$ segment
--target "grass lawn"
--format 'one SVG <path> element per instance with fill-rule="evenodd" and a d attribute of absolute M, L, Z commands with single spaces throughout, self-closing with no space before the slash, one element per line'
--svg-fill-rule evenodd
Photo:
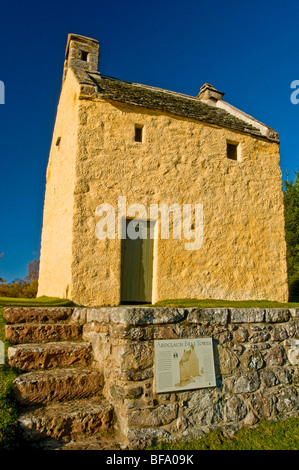
<path fill-rule="evenodd" d="M 263 308 L 294 308 L 299 307 L 299 301 L 290 302 L 286 303 L 282 303 L 274 301 L 262 300 L 254 300 L 234 301 L 207 299 L 199 300 L 201 299 L 170 299 L 166 300 L 160 301 L 155 304 L 156 307 L 166 307 L 185 308 L 191 307 L 212 308 L 230 307 L 233 308 L 252 308 L 256 307 Z"/>
<path fill-rule="evenodd" d="M 162 444 L 149 448 L 149 450 L 299 450 L 299 418 L 291 418 L 284 421 L 275 422 L 263 421 L 254 429 L 244 428 L 237 432 L 232 438 L 226 437 L 219 431 L 214 431 L 208 434 L 201 439 L 190 443 Z"/>
<path fill-rule="evenodd" d="M 18 298 L 0 297 L 0 307 L 5 307 L 22 306 L 27 307 L 25 306 L 46 307 L 50 307 L 74 306 L 73 302 L 66 299 L 62 299 L 43 296 L 44 297 L 35 298 L 31 299 L 27 298 Z"/>

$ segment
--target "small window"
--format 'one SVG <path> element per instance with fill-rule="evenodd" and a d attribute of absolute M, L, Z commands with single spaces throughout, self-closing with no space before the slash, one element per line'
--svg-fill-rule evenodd
<path fill-rule="evenodd" d="M 88 57 L 88 52 L 84 51 L 81 51 L 81 60 L 86 62 Z"/>
<path fill-rule="evenodd" d="M 227 158 L 235 161 L 239 160 L 239 144 L 237 143 L 227 142 Z"/>
<path fill-rule="evenodd" d="M 142 142 L 143 140 L 143 126 L 141 125 L 135 125 L 135 142 Z"/>

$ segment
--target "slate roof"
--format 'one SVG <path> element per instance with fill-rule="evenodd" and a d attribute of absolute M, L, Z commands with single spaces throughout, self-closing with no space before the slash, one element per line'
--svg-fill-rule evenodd
<path fill-rule="evenodd" d="M 231 114 L 225 110 L 206 103 L 195 97 L 136 83 L 121 80 L 106 76 L 96 72 L 90 72 L 77 68 L 72 68 L 80 84 L 96 86 L 96 95 L 102 98 L 110 101 L 119 102 L 154 110 L 170 113 L 174 115 L 196 120 L 265 138 L 269 140 L 278 142 L 279 138 L 278 133 L 272 129 L 268 127 L 267 136 L 263 135 L 259 128 L 254 126 Z"/>

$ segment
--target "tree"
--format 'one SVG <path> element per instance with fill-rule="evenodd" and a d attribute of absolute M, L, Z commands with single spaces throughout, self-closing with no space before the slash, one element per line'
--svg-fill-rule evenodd
<path fill-rule="evenodd" d="M 36 259 L 35 258 L 32 262 L 28 263 L 28 274 L 25 278 L 25 281 L 31 282 L 32 280 L 36 281 L 38 280 L 39 272 L 39 261 Z"/>
<path fill-rule="evenodd" d="M 23 279 L 17 279 L 8 285 L 5 280 L 0 286 L 0 297 L 27 298 L 35 298 L 37 294 L 38 284 L 39 266 L 39 262 L 36 258 L 32 262 L 28 263 L 28 275 Z"/>
<path fill-rule="evenodd" d="M 295 172 L 296 176 L 295 181 L 290 181 L 288 177 L 285 183 L 284 197 L 285 219 L 286 240 L 287 246 L 287 263 L 289 282 L 290 300 L 299 298 L 299 172 Z"/>

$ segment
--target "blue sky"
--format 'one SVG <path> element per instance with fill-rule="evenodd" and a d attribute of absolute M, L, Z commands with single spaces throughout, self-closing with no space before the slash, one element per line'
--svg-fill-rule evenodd
<path fill-rule="evenodd" d="M 5 85 L 5 104 L 0 106 L 0 202 L 1 206 L 0 251 L 4 256 L 0 262 L 0 275 L 9 281 L 27 275 L 27 263 L 39 256 L 44 196 L 46 168 L 61 84 L 65 48 L 68 32 L 76 33 L 100 40 L 100 70 L 103 74 L 176 91 L 195 96 L 206 81 L 225 93 L 224 99 L 278 131 L 281 143 L 281 167 L 284 178 L 287 171 L 293 179 L 295 170 L 299 170 L 299 141 L 298 137 L 299 105 L 293 105 L 290 100 L 292 80 L 299 80 L 298 28 L 299 20 L 299 1 L 262 0 L 247 2 L 236 1 L 154 0 L 148 1 L 102 0 L 76 1 L 56 0 L 48 1 L 13 1 L 0 3 L 0 79 Z"/>

